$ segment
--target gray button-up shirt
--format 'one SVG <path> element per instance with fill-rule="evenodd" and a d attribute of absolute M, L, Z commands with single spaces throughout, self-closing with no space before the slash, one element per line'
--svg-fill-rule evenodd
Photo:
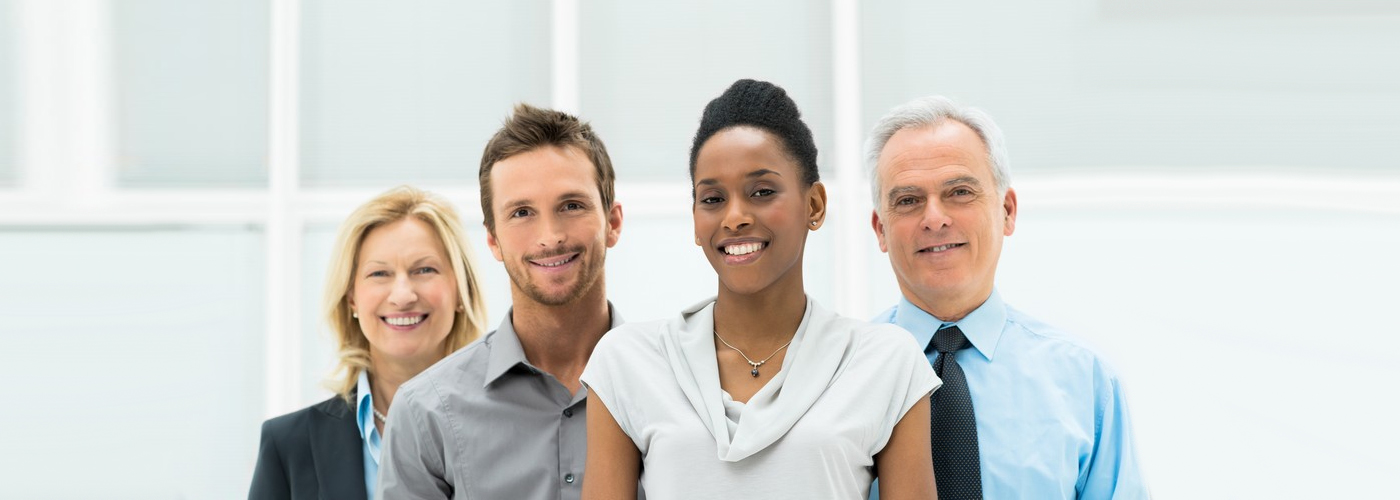
<path fill-rule="evenodd" d="M 380 497 L 384 500 L 411 499 L 470 499 L 579 500 L 586 454 L 586 387 L 574 394 L 551 375 L 528 363 L 509 314 L 496 331 L 452 354 L 402 385 L 396 393 L 385 429 L 380 468 Z M 623 324 L 609 302 L 612 328 Z"/>

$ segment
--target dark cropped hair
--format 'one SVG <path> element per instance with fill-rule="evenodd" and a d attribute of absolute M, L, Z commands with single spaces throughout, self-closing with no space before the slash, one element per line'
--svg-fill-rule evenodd
<path fill-rule="evenodd" d="M 520 103 L 515 106 L 512 114 L 488 142 L 482 156 L 479 172 L 480 200 L 486 228 L 494 236 L 495 223 L 492 206 L 494 194 L 489 174 L 497 163 L 513 156 L 548 146 L 576 148 L 587 156 L 595 168 L 596 182 L 604 212 L 609 211 L 613 203 L 615 174 L 605 146 L 589 124 L 570 114 Z"/>
<path fill-rule="evenodd" d="M 709 102 L 705 109 L 691 149 L 689 171 L 693 183 L 695 173 L 697 156 L 705 142 L 718 132 L 734 126 L 752 126 L 770 133 L 780 140 L 789 157 L 795 161 L 801 169 L 803 184 L 809 186 L 819 181 L 819 173 L 817 163 L 817 149 L 810 129 L 803 121 L 795 103 L 782 88 L 771 83 L 749 79 L 741 79 L 732 84 L 722 95 Z"/>

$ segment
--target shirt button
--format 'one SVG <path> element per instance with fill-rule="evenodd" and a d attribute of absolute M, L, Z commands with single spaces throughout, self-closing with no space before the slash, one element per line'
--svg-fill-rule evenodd
<path fill-rule="evenodd" d="M 566 483 L 573 483 L 575 480 L 575 476 L 571 473 L 565 475 L 564 479 Z"/>
<path fill-rule="evenodd" d="M 572 417 L 573 413 L 572 409 L 564 409 L 563 413 L 565 417 L 570 418 Z"/>

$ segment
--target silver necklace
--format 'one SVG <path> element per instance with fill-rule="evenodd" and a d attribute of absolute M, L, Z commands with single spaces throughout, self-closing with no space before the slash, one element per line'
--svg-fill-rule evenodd
<path fill-rule="evenodd" d="M 759 376 L 759 367 L 766 363 L 774 356 L 789 345 L 793 341 L 791 339 L 771 353 L 768 357 L 756 362 L 748 356 L 741 350 L 729 343 L 718 334 L 716 329 L 713 334 L 722 344 L 740 354 L 752 368 L 750 373 L 755 378 Z"/>

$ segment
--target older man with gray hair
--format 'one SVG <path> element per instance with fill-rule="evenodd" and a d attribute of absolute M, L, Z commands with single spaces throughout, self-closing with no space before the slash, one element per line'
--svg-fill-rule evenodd
<path fill-rule="evenodd" d="M 1006 305 L 995 289 L 994 279 L 1004 237 L 1014 233 L 1017 211 L 1016 193 L 1010 186 L 1006 150 L 1001 130 L 986 113 L 937 96 L 918 99 L 899 106 L 878 121 L 866 145 L 874 205 L 871 222 L 881 250 L 888 254 L 902 294 L 901 301 L 876 319 L 910 330 L 945 383 L 933 396 L 932 451 L 939 498 L 1131 499 L 1148 497 L 1136 458 L 1129 417 L 1121 382 L 1103 360 L 1077 340 Z"/>

